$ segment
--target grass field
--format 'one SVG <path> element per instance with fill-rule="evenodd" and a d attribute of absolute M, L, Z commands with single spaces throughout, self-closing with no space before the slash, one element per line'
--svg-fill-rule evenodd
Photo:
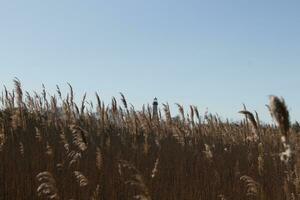
<path fill-rule="evenodd" d="M 109 107 L 105 105 L 97 94 L 95 98 L 96 105 L 87 104 L 84 96 L 81 105 L 75 105 L 73 91 L 71 87 L 67 98 L 63 99 L 59 88 L 53 96 L 46 95 L 46 91 L 33 95 L 23 92 L 19 81 L 15 79 L 15 89 L 11 91 L 4 91 L 1 100 L 0 123 L 0 199 L 19 200 L 49 199 L 84 200 L 124 200 L 128 199 L 155 200 L 207 200 L 268 199 L 273 200 L 300 199 L 299 177 L 300 163 L 296 156 L 299 150 L 299 135 L 295 130 L 290 128 L 289 114 L 283 99 L 271 96 L 269 108 L 276 125 L 261 125 L 257 114 L 253 114 L 245 109 L 239 113 L 245 115 L 245 119 L 239 123 L 224 121 L 213 115 L 200 116 L 197 108 L 193 106 L 185 110 L 178 104 L 180 118 L 171 117 L 169 105 L 163 105 L 157 115 L 153 115 L 152 107 L 145 107 L 139 112 L 126 102 L 125 96 L 121 95 L 119 105 L 114 97 Z"/>

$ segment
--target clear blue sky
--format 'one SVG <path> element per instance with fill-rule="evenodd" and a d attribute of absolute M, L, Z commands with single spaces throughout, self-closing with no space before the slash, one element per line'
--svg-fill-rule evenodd
<path fill-rule="evenodd" d="M 238 112 L 244 102 L 251 111 L 257 110 L 264 121 L 271 121 L 264 104 L 268 103 L 268 95 L 273 94 L 285 97 L 291 112 L 292 120 L 300 120 L 300 25 L 300 1 L 296 0 L 186 0 L 126 0 L 94 1 L 70 0 L 16 0 L 0 2 L 0 82 L 11 88 L 13 77 L 18 76 L 27 91 L 40 90 L 43 82 L 50 92 L 55 92 L 55 85 L 59 84 L 63 90 L 67 89 L 66 82 L 71 82 L 79 98 L 86 91 L 91 99 L 96 90 L 108 104 L 111 97 L 123 92 L 131 103 L 139 107 L 144 103 L 150 103 L 156 95 L 160 102 L 168 102 L 172 105 L 177 102 L 187 105 L 191 104 L 198 105 L 202 114 L 208 106 L 209 111 L 231 119 L 240 119 Z"/>

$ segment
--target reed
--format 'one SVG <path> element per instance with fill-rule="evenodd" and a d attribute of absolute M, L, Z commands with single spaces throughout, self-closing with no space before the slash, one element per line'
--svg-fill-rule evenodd
<path fill-rule="evenodd" d="M 260 124 L 258 115 L 245 110 L 239 112 L 246 116 L 247 121 L 236 122 L 222 121 L 218 116 L 207 113 L 201 116 L 201 109 L 190 105 L 188 113 L 181 104 L 177 104 L 180 114 L 180 118 L 174 118 L 167 102 L 163 105 L 158 117 L 153 117 L 151 106 L 144 106 L 141 111 L 135 110 L 122 93 L 120 100 L 114 98 L 108 107 L 97 93 L 95 107 L 83 96 L 78 107 L 74 90 L 70 84 L 69 94 L 63 94 L 57 85 L 57 96 L 48 96 L 44 86 L 41 94 L 24 92 L 20 81 L 16 78 L 14 90 L 8 91 L 5 87 L 0 103 L 0 199 L 108 199 L 112 200 L 116 199 L 192 199 L 267 199 L 280 200 L 290 198 L 299 199 L 299 166 L 296 157 L 300 139 L 294 130 L 290 128 L 289 112 L 284 100 L 274 96 L 270 98 L 269 108 L 277 126 Z M 254 132 L 258 139 L 248 139 Z M 282 157 L 289 157 L 287 165 Z"/>

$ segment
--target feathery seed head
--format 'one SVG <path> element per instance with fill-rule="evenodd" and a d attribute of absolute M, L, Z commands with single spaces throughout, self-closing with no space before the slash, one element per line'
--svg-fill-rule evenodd
<path fill-rule="evenodd" d="M 271 95 L 270 98 L 269 108 L 271 115 L 277 123 L 283 135 L 287 136 L 287 134 L 290 128 L 290 123 L 289 112 L 283 98 L 279 98 L 276 96 Z"/>

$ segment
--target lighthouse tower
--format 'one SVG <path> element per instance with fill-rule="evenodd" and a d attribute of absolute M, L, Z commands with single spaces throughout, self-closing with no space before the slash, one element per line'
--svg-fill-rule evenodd
<path fill-rule="evenodd" d="M 156 97 L 155 96 L 153 103 L 153 118 L 158 118 L 158 102 Z"/>

